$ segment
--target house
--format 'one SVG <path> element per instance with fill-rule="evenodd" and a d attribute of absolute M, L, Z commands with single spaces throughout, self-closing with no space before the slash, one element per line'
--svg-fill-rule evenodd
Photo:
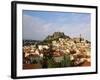
<path fill-rule="evenodd" d="M 49 49 L 50 48 L 46 45 L 38 45 L 38 49 L 41 50 L 43 50 L 45 47 L 45 49 Z"/>

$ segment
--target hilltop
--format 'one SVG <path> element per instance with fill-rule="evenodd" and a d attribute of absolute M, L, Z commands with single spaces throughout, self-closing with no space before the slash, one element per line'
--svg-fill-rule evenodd
<path fill-rule="evenodd" d="M 69 38 L 70 40 L 70 37 L 65 35 L 64 32 L 55 32 L 51 35 L 49 35 L 44 39 L 47 40 L 53 40 L 61 38 Z"/>

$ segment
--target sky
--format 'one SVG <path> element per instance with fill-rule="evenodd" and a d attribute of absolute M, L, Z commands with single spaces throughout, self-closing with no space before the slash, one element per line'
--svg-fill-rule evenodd
<path fill-rule="evenodd" d="M 84 38 L 90 41 L 91 39 L 91 14 L 89 13 L 83 13 L 67 12 L 60 12 L 44 11 L 35 11 L 27 10 L 23 10 L 22 17 L 22 33 L 23 39 L 32 40 L 41 40 L 45 39 L 48 35 L 52 35 L 55 32 L 64 32 L 65 34 L 66 35 L 67 35 L 73 38 L 74 37 L 79 37 L 80 35 L 81 34 L 83 38 Z"/>

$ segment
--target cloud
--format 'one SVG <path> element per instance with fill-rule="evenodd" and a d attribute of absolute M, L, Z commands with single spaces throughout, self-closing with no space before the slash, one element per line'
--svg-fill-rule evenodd
<path fill-rule="evenodd" d="M 44 22 L 38 18 L 29 16 L 30 15 L 23 15 L 23 30 L 22 28 L 23 32 L 22 30 L 23 34 L 23 39 L 37 39 L 37 40 L 41 38 L 42 38 L 42 35 L 44 35 L 40 33 L 44 30 L 43 29 L 42 25 L 44 25 Z"/>
<path fill-rule="evenodd" d="M 56 19 L 55 22 L 51 22 L 47 21 L 44 19 L 36 16 L 32 16 L 24 14 L 23 15 L 23 24 L 22 22 L 23 28 L 22 30 L 23 34 L 23 39 L 39 40 L 43 40 L 46 36 L 50 35 L 57 31 L 59 31 L 63 32 L 67 35 L 73 37 L 78 37 L 81 33 L 82 35 L 85 39 L 91 40 L 90 39 L 90 31 L 91 33 L 90 29 L 91 31 L 90 27 L 90 23 L 84 22 L 85 21 L 85 18 L 79 20 L 82 20 L 83 22 L 82 24 L 82 22 L 80 23 L 76 22 L 78 23 L 74 23 L 69 21 L 67 22 L 68 21 L 66 21 L 63 20 L 66 20 L 67 19 L 62 20 L 63 21 L 61 22 L 65 21 L 64 22 L 65 23 L 60 23 L 59 21 L 61 21 L 61 20 L 61 18 Z M 67 23 L 69 22 L 70 22 L 71 23 Z M 75 19 L 74 20 L 75 22 Z"/>

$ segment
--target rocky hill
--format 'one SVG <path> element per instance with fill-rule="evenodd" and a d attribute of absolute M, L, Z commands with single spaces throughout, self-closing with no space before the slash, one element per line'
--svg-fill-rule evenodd
<path fill-rule="evenodd" d="M 65 35 L 63 32 L 55 32 L 51 35 L 48 35 L 45 39 L 45 41 L 52 40 L 56 40 L 60 38 L 69 38 L 70 40 L 70 37 Z"/>

